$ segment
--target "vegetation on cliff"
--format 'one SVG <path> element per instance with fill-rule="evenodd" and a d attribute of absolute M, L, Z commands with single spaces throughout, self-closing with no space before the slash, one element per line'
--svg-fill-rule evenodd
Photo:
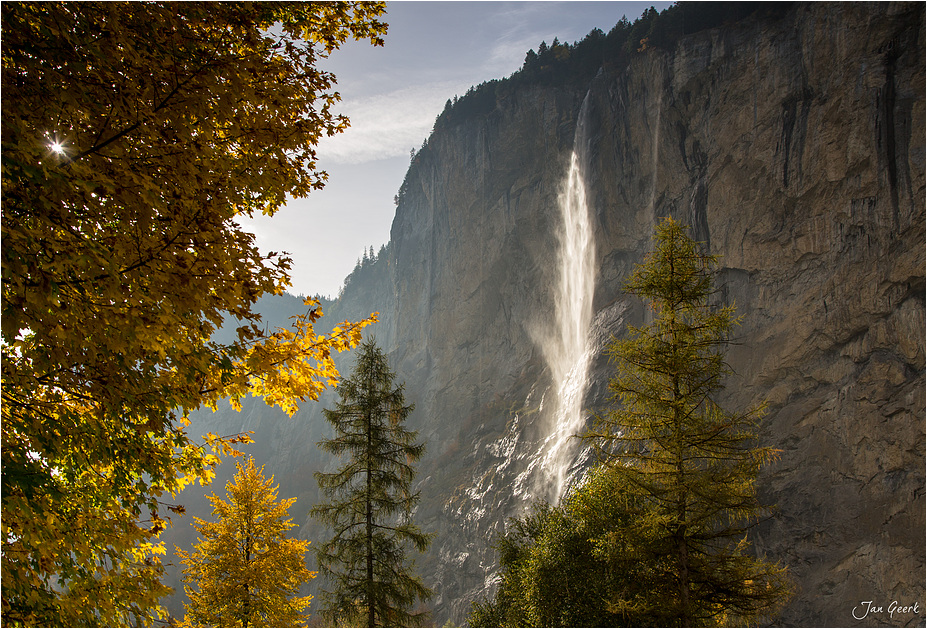
<path fill-rule="evenodd" d="M 541 42 L 536 52 L 530 49 L 521 68 L 506 79 L 488 81 L 471 88 L 463 96 L 448 100 L 443 111 L 435 121 L 435 129 L 454 125 L 464 120 L 488 114 L 495 109 L 497 100 L 529 85 L 546 85 L 587 84 L 603 66 L 626 66 L 634 56 L 652 48 L 671 50 L 681 37 L 703 30 L 735 22 L 753 15 L 764 17 L 778 17 L 792 8 L 793 2 L 767 3 L 741 2 L 679 2 L 659 13 L 652 6 L 631 23 L 625 16 L 606 35 L 601 29 L 594 29 L 583 39 L 572 44 L 554 39 L 552 43 Z"/>
<path fill-rule="evenodd" d="M 359 258 L 353 270 L 345 279 L 339 294 L 340 299 L 349 288 L 355 292 L 364 293 L 372 290 L 375 286 L 380 285 L 388 279 L 387 270 L 391 245 L 389 243 L 381 246 L 379 252 L 374 252 L 373 246 L 364 250 L 362 258 Z"/>

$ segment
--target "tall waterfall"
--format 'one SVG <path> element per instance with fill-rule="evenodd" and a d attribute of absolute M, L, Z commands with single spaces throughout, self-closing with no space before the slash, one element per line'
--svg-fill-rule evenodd
<path fill-rule="evenodd" d="M 553 424 L 542 449 L 540 473 L 535 478 L 536 492 L 556 502 L 566 486 L 579 449 L 579 443 L 575 436 L 584 430 L 586 417 L 584 403 L 592 354 L 588 341 L 593 314 L 592 305 L 596 278 L 594 234 L 586 194 L 583 170 L 586 152 L 585 114 L 588 106 L 585 101 L 581 110 L 568 172 L 559 199 L 561 222 L 558 233 L 558 250 L 559 280 L 556 292 L 555 321 L 541 345 L 552 376 L 555 397 L 552 412 Z"/>

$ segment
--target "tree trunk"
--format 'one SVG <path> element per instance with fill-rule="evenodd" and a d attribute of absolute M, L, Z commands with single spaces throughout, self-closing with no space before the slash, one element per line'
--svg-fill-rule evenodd
<path fill-rule="evenodd" d="M 373 568 L 373 544 L 372 507 L 371 503 L 372 489 L 371 457 L 372 443 L 372 419 L 368 417 L 367 428 L 367 471 L 366 519 L 367 585 L 368 627 L 375 627 L 374 587 Z"/>
<path fill-rule="evenodd" d="M 688 555 L 688 550 L 686 542 L 686 537 L 685 524 L 682 524 L 677 531 L 676 538 L 677 568 L 679 583 L 680 604 L 679 627 L 685 627 L 692 626 L 690 598 Z"/>
<path fill-rule="evenodd" d="M 244 585 L 245 593 L 245 598 L 243 608 L 242 627 L 248 627 L 250 614 L 251 600 L 250 584 L 247 580 Z M 248 572 L 250 575 L 251 551 L 251 547 L 252 545 L 250 532 L 246 534 L 245 545 L 245 565 L 248 566 Z"/>
<path fill-rule="evenodd" d="M 685 484 L 687 476 L 685 465 L 686 446 L 685 441 L 686 430 L 685 417 L 680 408 L 685 399 L 682 391 L 680 374 L 676 371 L 673 375 L 673 384 L 674 444 L 673 442 L 676 473 L 676 526 L 673 534 L 676 557 L 677 577 L 679 581 L 679 602 L 680 606 L 678 619 L 680 627 L 690 627 L 692 622 L 691 611 L 690 583 L 687 537 L 687 506 L 688 498 Z M 677 326 L 676 304 L 671 311 L 670 326 L 673 347 L 678 348 L 684 343 Z M 675 268 L 671 262 L 671 269 Z"/>

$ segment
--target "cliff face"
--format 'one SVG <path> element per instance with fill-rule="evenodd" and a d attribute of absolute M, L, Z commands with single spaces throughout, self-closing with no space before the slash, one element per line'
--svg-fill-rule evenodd
<path fill-rule="evenodd" d="M 507 90 L 486 111 L 438 128 L 410 167 L 392 229 L 389 255 L 375 264 L 376 282 L 354 281 L 325 315 L 331 324 L 380 310 L 382 323 L 374 330 L 417 409 L 409 421 L 428 445 L 417 480 L 422 499 L 415 520 L 438 537 L 418 564 L 425 582 L 436 591 L 433 623 L 464 622 L 471 601 L 491 591 L 497 558 L 491 544 L 509 517 L 521 514 L 532 499 L 551 495 L 538 454 L 550 432 L 552 384 L 541 346 L 552 329 L 557 272 L 558 201 L 577 136 L 582 138 L 585 188 L 593 219 L 597 274 L 590 346 L 594 353 L 585 406 L 602 407 L 611 371 L 601 352 L 610 336 L 642 321 L 643 307 L 622 294 L 621 283 L 648 248 L 656 219 L 669 215 L 687 224 L 721 262 L 720 299 L 736 304 L 744 320 L 727 358 L 734 371 L 721 402 L 734 409 L 768 401 L 761 440 L 780 449 L 781 457 L 761 478 L 762 493 L 779 511 L 753 535 L 757 550 L 789 565 L 800 589 L 777 623 L 785 625 L 912 624 L 924 623 L 925 353 L 924 6 L 920 3 L 799 4 L 783 18 L 753 18 L 681 38 L 671 50 L 649 48 L 633 56 L 629 66 L 603 67 L 591 81 L 572 80 Z M 314 447 L 325 430 L 320 411 L 331 395 L 290 420 L 253 406 L 242 415 L 201 415 L 195 428 L 226 432 L 259 426 L 254 455 L 281 484 L 281 496 L 299 496 L 299 520 L 318 497 L 311 471 L 332 465 Z M 894 600 L 904 605 L 920 602 L 920 616 L 873 613 L 859 624 L 850 615 L 863 600 L 887 607 Z M 306 518 L 300 535 L 316 541 L 329 534 Z"/>
<path fill-rule="evenodd" d="M 563 183 L 582 102 L 588 97 L 585 183 L 594 214 L 599 275 L 596 286 L 596 330 L 601 338 L 641 319 L 640 306 L 625 301 L 622 280 L 647 249 L 656 217 L 671 216 L 692 226 L 695 236 L 721 257 L 722 294 L 745 318 L 728 358 L 737 375 L 730 379 L 725 402 L 735 409 L 768 400 L 762 439 L 782 450 L 781 458 L 761 478 L 764 496 L 778 505 L 778 515 L 758 529 L 758 550 L 789 564 L 801 589 L 780 620 L 784 624 L 842 625 L 861 601 L 916 601 L 924 592 L 924 7 L 911 4 L 799 5 L 783 19 L 753 19 L 683 38 L 672 52 L 645 49 L 627 68 L 602 70 L 588 86 L 534 88 L 500 99 L 491 113 L 435 133 L 411 168 L 392 231 L 396 311 L 389 349 L 420 404 L 416 419 L 434 457 L 423 465 L 423 496 L 435 490 L 452 492 L 425 504 L 420 515 L 439 532 L 433 569 L 441 614 L 460 620 L 495 560 L 487 538 L 526 503 L 512 493 L 545 431 L 541 399 L 550 384 L 536 338 L 552 314 L 558 193 Z M 609 370 L 600 356 L 595 364 L 587 405 L 601 405 Z"/>
<path fill-rule="evenodd" d="M 854 4 L 800 7 L 790 18 L 773 23 L 746 23 L 684 41 L 673 54 L 642 59 L 640 68 L 594 86 L 599 148 L 591 174 L 604 254 L 598 299 L 603 305 L 618 295 L 616 282 L 626 271 L 627 252 L 638 250 L 654 216 L 671 215 L 687 222 L 722 260 L 725 295 L 745 318 L 729 360 L 737 375 L 727 387 L 728 404 L 738 408 L 763 399 L 770 403 L 762 438 L 782 450 L 781 459 L 763 477 L 766 498 L 779 506 L 778 516 L 762 527 L 757 546 L 790 566 L 801 590 L 781 619 L 782 624 L 838 625 L 850 623 L 850 611 L 863 600 L 916 600 L 924 593 L 924 52 L 923 6 Z"/>

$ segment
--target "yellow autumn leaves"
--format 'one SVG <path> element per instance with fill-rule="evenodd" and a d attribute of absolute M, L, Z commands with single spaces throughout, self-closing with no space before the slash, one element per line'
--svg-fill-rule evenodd
<path fill-rule="evenodd" d="M 363 328 L 377 321 L 377 314 L 356 323 L 347 322 L 334 328 L 329 336 L 315 334 L 312 324 L 323 315 L 317 301 L 309 299 L 304 303 L 312 308 L 308 314 L 293 318 L 295 329 L 280 329 L 249 349 L 241 363 L 243 372 L 248 374 L 247 384 L 241 383 L 236 387 L 231 387 L 229 392 L 233 405 L 240 410 L 240 399 L 248 391 L 264 399 L 268 404 L 279 406 L 291 416 L 298 409 L 298 401 L 315 400 L 327 386 L 336 386 L 339 375 L 331 354 L 351 349 L 361 341 Z"/>
<path fill-rule="evenodd" d="M 286 531 L 297 526 L 288 518 L 288 510 L 296 498 L 278 500 L 277 487 L 272 486 L 273 477 L 265 478 L 250 458 L 244 466 L 239 464 L 235 478 L 226 485 L 226 499 L 210 496 L 213 518 L 210 522 L 196 517 L 194 526 L 200 536 L 192 552 L 177 549 L 184 567 L 185 591 L 191 602 L 186 605 L 185 624 L 195 626 L 257 626 L 290 627 L 306 622 L 311 596 L 297 597 L 300 586 L 317 575 L 306 568 L 304 556 L 310 542 L 286 537 Z"/>
<path fill-rule="evenodd" d="M 354 346 L 372 317 L 321 336 L 312 327 L 322 313 L 316 305 L 289 330 L 264 330 L 253 307 L 261 295 L 281 293 L 288 284 L 289 258 L 263 253 L 234 220 L 239 214 L 274 213 L 288 199 L 321 187 L 327 175 L 316 168 L 315 141 L 345 129 L 348 120 L 331 109 L 338 99 L 334 77 L 314 65 L 349 38 L 383 44 L 382 2 L 250 3 L 16 2 L 2 4 L 4 120 L 2 150 L 2 293 L 0 319 L 2 362 L 2 623 L 52 626 L 150 624 L 161 612 L 157 601 L 165 594 L 156 538 L 165 525 L 166 500 L 192 481 L 208 482 L 221 452 L 232 454 L 246 434 L 199 441 L 187 433 L 186 416 L 195 409 L 255 393 L 290 412 L 339 378 L 331 354 Z M 217 341 L 217 330 L 232 327 L 233 340 Z"/>

